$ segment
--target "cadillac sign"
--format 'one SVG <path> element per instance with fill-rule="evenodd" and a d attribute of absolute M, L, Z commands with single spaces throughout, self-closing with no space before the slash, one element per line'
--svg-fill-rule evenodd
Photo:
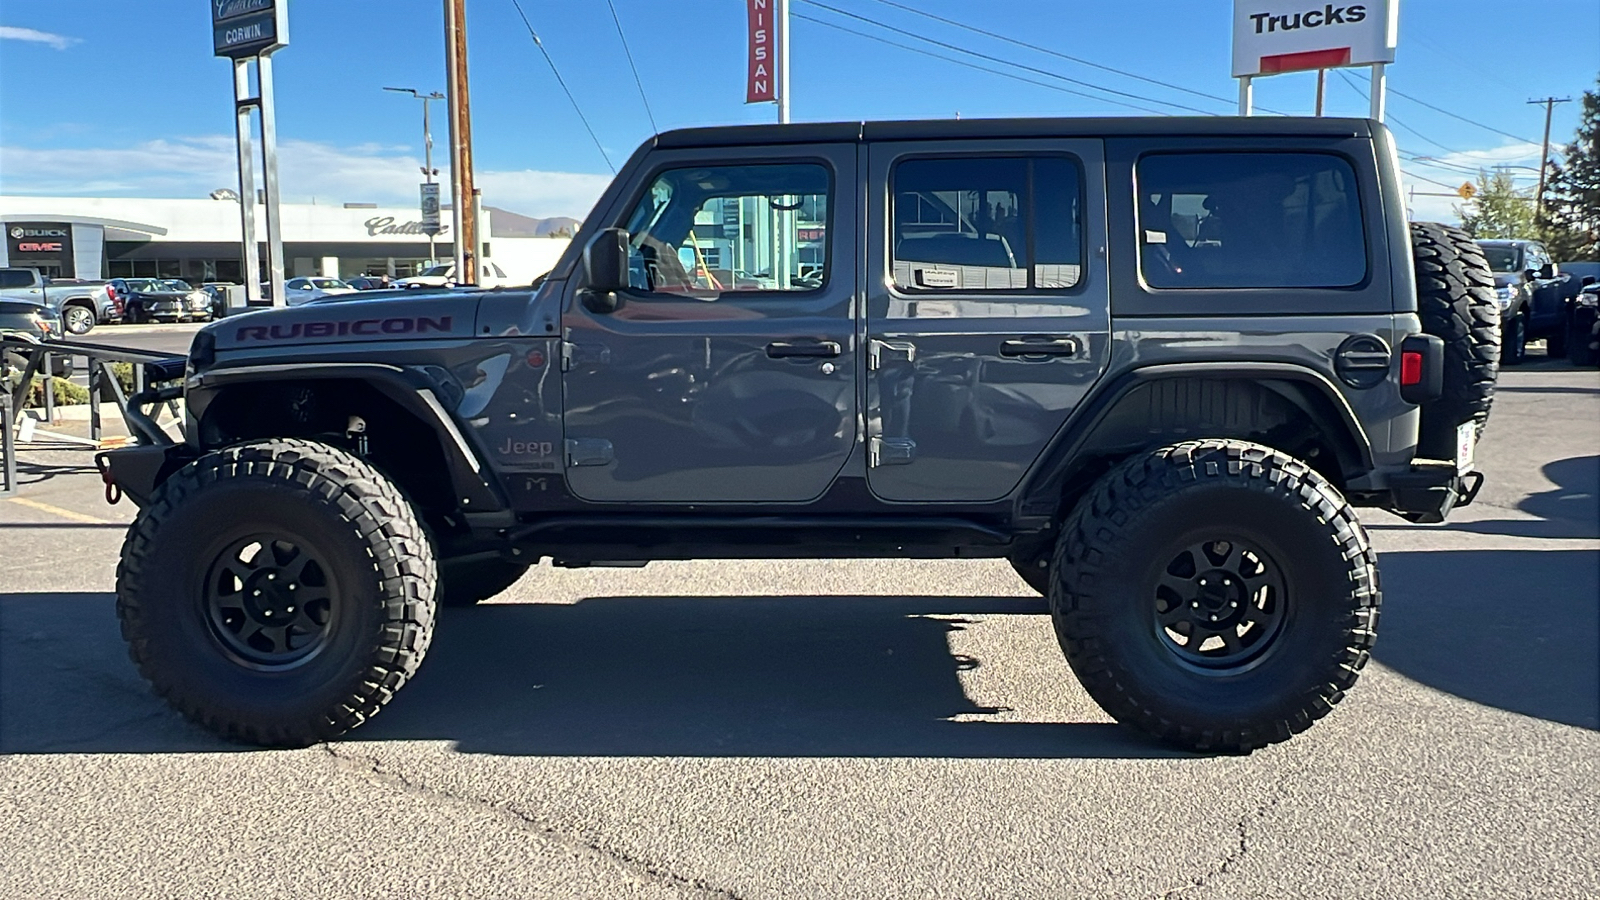
<path fill-rule="evenodd" d="M 214 54 L 220 57 L 239 58 L 270 53 L 287 45 L 287 0 L 210 0 L 213 14 Z"/>

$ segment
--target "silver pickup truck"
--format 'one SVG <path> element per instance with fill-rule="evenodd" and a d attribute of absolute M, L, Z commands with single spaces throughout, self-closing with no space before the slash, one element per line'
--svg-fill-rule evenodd
<path fill-rule="evenodd" d="M 122 317 L 121 307 L 102 280 L 54 280 L 42 277 L 35 268 L 0 268 L 0 298 L 8 300 L 30 300 L 45 306 L 62 321 L 67 332 L 74 335 L 87 334 L 96 325 L 119 321 Z"/>

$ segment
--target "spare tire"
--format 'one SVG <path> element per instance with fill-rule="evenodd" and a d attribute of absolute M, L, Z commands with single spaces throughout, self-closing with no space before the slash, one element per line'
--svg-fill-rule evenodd
<path fill-rule="evenodd" d="M 1456 427 L 1463 422 L 1476 421 L 1480 432 L 1487 420 L 1500 364 L 1501 318 L 1494 297 L 1494 276 L 1479 245 L 1462 229 L 1437 223 L 1413 222 L 1410 227 L 1420 319 L 1424 333 L 1440 337 L 1444 343 L 1443 391 L 1439 399 L 1423 406 L 1418 455 L 1429 458 L 1451 458 L 1454 451 Z"/>

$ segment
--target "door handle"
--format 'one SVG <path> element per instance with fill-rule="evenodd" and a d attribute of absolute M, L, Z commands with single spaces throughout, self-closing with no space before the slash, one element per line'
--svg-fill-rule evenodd
<path fill-rule="evenodd" d="M 803 357 L 818 358 L 829 358 L 838 357 L 841 353 L 841 344 L 833 341 L 773 341 L 766 346 L 766 353 L 769 358 Z"/>
<path fill-rule="evenodd" d="M 1071 337 L 1057 338 L 1008 339 L 1001 342 L 1000 355 L 1008 357 L 1060 356 L 1068 357 L 1077 355 L 1079 351 L 1079 342 Z"/>

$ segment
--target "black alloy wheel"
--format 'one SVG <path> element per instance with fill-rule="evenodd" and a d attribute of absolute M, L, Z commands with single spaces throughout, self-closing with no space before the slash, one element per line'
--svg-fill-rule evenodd
<path fill-rule="evenodd" d="M 212 634 L 227 652 L 244 664 L 265 669 L 291 668 L 314 656 L 325 645 L 339 592 L 329 573 L 333 570 L 298 536 L 258 534 L 231 541 L 212 561 L 200 591 Z"/>
<path fill-rule="evenodd" d="M 1182 661 L 1203 671 L 1225 674 L 1249 666 L 1271 650 L 1285 622 L 1288 598 L 1283 572 L 1262 549 L 1231 535 L 1216 537 L 1189 545 L 1173 556 L 1157 578 L 1154 588 L 1155 626 L 1160 641 Z"/>

